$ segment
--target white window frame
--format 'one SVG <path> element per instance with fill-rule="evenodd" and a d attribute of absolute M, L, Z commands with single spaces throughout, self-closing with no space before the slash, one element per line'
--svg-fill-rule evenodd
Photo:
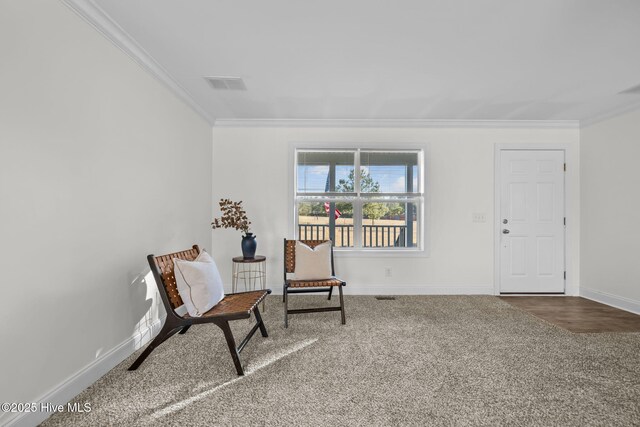
<path fill-rule="evenodd" d="M 361 231 L 355 232 L 361 229 L 361 208 L 367 196 L 359 195 L 359 179 L 354 183 L 357 196 L 351 200 L 354 204 L 354 247 L 337 247 L 333 250 L 338 257 L 429 257 L 429 223 L 430 203 L 429 178 L 430 168 L 428 167 L 429 147 L 427 143 L 356 143 L 292 142 L 289 148 L 289 215 L 289 235 L 298 238 L 297 215 L 297 203 L 299 199 L 297 195 L 297 150 L 338 151 L 352 150 L 369 151 L 419 151 L 418 162 L 419 178 L 418 182 L 419 192 L 415 194 L 402 194 L 407 196 L 418 205 L 418 246 L 414 247 L 381 248 L 361 247 Z M 359 156 L 356 157 L 354 168 L 359 172 Z M 340 199 L 348 202 L 349 199 Z"/>

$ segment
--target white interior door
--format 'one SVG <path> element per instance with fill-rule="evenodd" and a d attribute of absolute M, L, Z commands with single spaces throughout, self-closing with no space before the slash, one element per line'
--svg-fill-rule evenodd
<path fill-rule="evenodd" d="M 565 291 L 565 154 L 564 150 L 500 150 L 500 210 L 499 214 L 500 264 L 500 275 L 499 280 L 501 293 L 561 293 Z"/>

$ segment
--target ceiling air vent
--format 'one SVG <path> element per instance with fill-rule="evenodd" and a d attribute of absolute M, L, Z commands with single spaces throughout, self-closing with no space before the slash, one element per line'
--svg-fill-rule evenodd
<path fill-rule="evenodd" d="M 239 90 L 243 91 L 247 89 L 244 82 L 241 77 L 210 76 L 208 77 L 204 77 L 207 82 L 211 85 L 213 89 L 218 90 Z"/>
<path fill-rule="evenodd" d="M 640 95 L 640 84 L 634 86 L 620 92 L 618 93 L 621 94 L 629 94 Z"/>

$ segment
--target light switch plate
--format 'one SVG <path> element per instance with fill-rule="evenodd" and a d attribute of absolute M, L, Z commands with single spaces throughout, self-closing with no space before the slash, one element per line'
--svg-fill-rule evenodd
<path fill-rule="evenodd" d="M 482 223 L 486 222 L 486 214 L 484 213 L 473 213 L 472 216 L 472 221 L 475 223 Z"/>

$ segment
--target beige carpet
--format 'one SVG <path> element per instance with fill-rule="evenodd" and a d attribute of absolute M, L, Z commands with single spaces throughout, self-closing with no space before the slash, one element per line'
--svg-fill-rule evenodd
<path fill-rule="evenodd" d="M 45 422 L 45 426 L 99 426 L 174 425 L 178 426 L 245 425 L 329 425 L 514 426 L 549 425 L 588 426 L 640 426 L 640 333 L 574 334 L 531 316 L 493 296 L 403 296 L 391 301 L 379 301 L 370 296 L 346 297 L 347 325 L 340 326 L 338 312 L 292 315 L 289 329 L 283 329 L 281 299 L 271 295 L 264 316 L 270 336 L 265 340 L 257 334 L 242 354 L 249 374 L 237 378 L 220 329 L 212 325 L 195 326 L 185 335 L 175 335 L 152 354 L 136 373 L 126 371 L 136 353 L 76 398 L 75 402 L 90 402 L 93 409 L 89 414 L 56 414 Z M 311 303 L 326 303 L 321 296 L 292 296 L 292 305 L 301 307 Z M 236 326 L 246 330 L 251 326 L 248 321 L 238 321 Z"/>

